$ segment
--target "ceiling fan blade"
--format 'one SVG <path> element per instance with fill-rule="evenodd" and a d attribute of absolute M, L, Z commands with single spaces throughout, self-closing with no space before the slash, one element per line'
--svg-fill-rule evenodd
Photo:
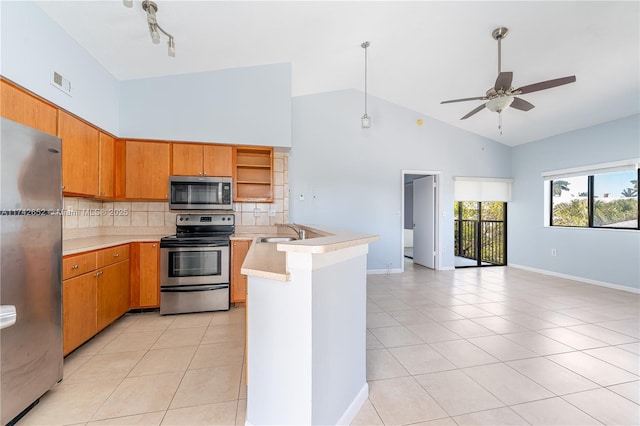
<path fill-rule="evenodd" d="M 445 104 L 450 103 L 467 101 L 476 100 L 485 100 L 489 99 L 485 96 L 481 96 L 483 97 L 476 97 L 468 98 L 456 99 L 452 100 L 442 101 L 441 104 Z"/>
<path fill-rule="evenodd" d="M 521 87 L 513 92 L 519 94 L 525 94 L 547 89 L 567 84 L 572 83 L 576 81 L 576 76 L 568 76 L 570 77 L 565 77 L 541 82 Z"/>
<path fill-rule="evenodd" d="M 460 119 L 462 120 L 466 119 L 468 118 L 485 108 L 486 104 L 483 104 L 471 111 L 467 114 Z"/>
<path fill-rule="evenodd" d="M 516 97 L 514 97 L 514 99 L 510 106 L 513 108 L 524 111 L 528 111 L 534 108 L 535 106 L 527 101 L 523 99 Z"/>
<path fill-rule="evenodd" d="M 498 76 L 496 80 L 494 88 L 497 91 L 501 90 L 504 91 L 508 90 L 511 86 L 512 81 L 513 77 L 513 72 L 501 72 Z"/>

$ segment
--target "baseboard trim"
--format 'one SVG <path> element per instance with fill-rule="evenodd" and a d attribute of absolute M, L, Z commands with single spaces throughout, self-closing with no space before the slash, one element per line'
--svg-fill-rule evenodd
<path fill-rule="evenodd" d="M 402 269 L 398 268 L 395 268 L 391 269 L 375 269 L 367 270 L 367 274 L 371 275 L 382 274 L 399 273 L 403 273 Z"/>
<path fill-rule="evenodd" d="M 514 264 L 509 263 L 508 266 L 520 269 L 556 277 L 568 279 L 581 282 L 588 284 L 620 290 L 629 292 L 637 294 L 640 294 L 640 289 L 630 287 L 622 285 L 600 281 L 577 276 L 559 273 L 552 271 L 530 267 L 522 265 Z"/>
<path fill-rule="evenodd" d="M 338 421 L 336 425 L 349 425 L 353 421 L 368 398 L 369 390 L 368 385 L 369 384 L 365 382 L 363 386 L 359 392 L 341 417 Z"/>

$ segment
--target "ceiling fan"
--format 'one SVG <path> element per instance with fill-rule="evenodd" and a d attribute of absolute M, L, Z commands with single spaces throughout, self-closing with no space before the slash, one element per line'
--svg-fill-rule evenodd
<path fill-rule="evenodd" d="M 477 113 L 486 107 L 490 111 L 499 113 L 500 119 L 498 128 L 501 130 L 501 112 L 505 109 L 509 107 L 524 111 L 529 111 L 535 106 L 522 98 L 517 97 L 517 95 L 526 94 L 551 88 L 575 82 L 577 77 L 571 76 L 544 81 L 520 87 L 515 89 L 511 86 L 513 77 L 513 72 L 501 72 L 501 41 L 508 33 L 508 28 L 504 27 L 500 27 L 492 31 L 492 37 L 498 41 L 498 75 L 493 87 L 487 90 L 485 96 L 458 99 L 442 101 L 441 104 L 478 100 L 483 100 L 487 102 L 474 109 L 462 117 L 461 120 L 466 119 Z"/>

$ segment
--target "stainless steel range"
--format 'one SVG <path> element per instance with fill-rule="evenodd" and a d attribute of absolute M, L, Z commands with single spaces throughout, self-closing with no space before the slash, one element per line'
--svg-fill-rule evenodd
<path fill-rule="evenodd" d="M 229 237 L 235 230 L 233 214 L 177 214 L 176 219 L 176 235 L 161 238 L 161 290 L 160 311 L 161 315 L 183 313 L 228 310 L 230 306 L 230 248 Z"/>

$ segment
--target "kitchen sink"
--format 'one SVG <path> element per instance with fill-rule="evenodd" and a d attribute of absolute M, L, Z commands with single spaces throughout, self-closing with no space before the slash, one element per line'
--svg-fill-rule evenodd
<path fill-rule="evenodd" d="M 262 237 L 257 240 L 257 241 L 263 243 L 285 242 L 294 241 L 298 239 L 294 237 Z"/>

